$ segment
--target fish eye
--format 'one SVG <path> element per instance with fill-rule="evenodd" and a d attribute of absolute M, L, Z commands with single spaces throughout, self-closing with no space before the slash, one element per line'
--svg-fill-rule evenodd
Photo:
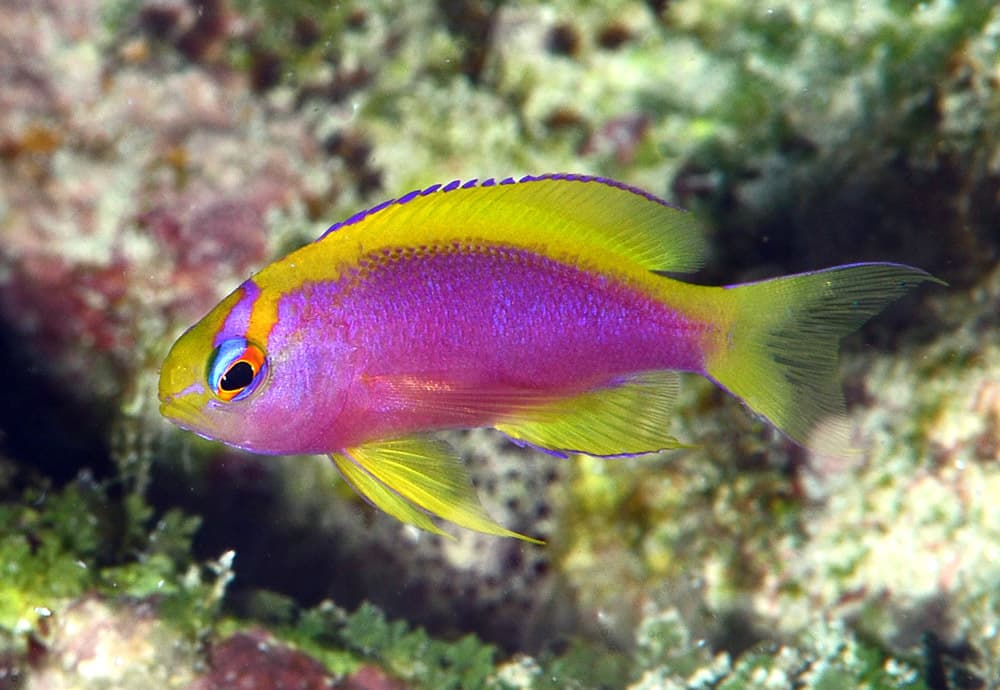
<path fill-rule="evenodd" d="M 240 400 L 250 395 L 265 377 L 267 361 L 264 351 L 256 345 L 242 338 L 232 338 L 222 342 L 213 352 L 209 362 L 207 374 L 209 386 L 216 397 L 225 402 Z"/>

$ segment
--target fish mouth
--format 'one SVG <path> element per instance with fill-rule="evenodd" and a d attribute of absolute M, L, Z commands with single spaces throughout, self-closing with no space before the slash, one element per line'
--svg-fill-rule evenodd
<path fill-rule="evenodd" d="M 172 423 L 184 430 L 203 435 L 203 430 L 208 427 L 208 420 L 206 416 L 197 406 L 175 396 L 167 396 L 161 400 L 159 408 L 160 414 Z"/>
<path fill-rule="evenodd" d="M 203 407 L 207 402 L 208 393 L 203 384 L 196 381 L 192 383 L 187 371 L 179 367 L 165 365 L 160 374 L 158 397 L 160 402 L 159 409 L 161 415 L 182 429 L 197 432 L 201 429 L 210 428 L 208 417 L 204 414 Z"/>
<path fill-rule="evenodd" d="M 173 424 L 183 430 L 194 434 L 207 441 L 220 442 L 230 446 L 251 452 L 262 452 L 252 438 L 234 435 L 227 426 L 228 417 L 211 417 L 203 412 L 200 407 L 190 402 L 169 397 L 160 403 L 160 413 Z"/>

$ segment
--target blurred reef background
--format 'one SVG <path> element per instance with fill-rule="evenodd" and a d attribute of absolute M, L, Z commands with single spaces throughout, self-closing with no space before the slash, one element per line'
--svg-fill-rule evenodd
<path fill-rule="evenodd" d="M 1000 689 L 1000 8 L 989 0 L 793 0 L 501 1 L 5 0 L 0 6 L 0 343 L 7 387 L 0 399 L 0 689 L 386 689 L 419 688 L 907 688 L 915 690 Z M 452 541 L 414 532 L 359 502 L 322 458 L 252 458 L 172 428 L 157 415 L 157 366 L 176 335 L 256 269 L 360 209 L 438 181 L 561 171 L 600 174 L 638 185 L 700 213 L 714 253 L 697 282 L 730 283 L 865 259 L 918 264 L 951 284 L 917 291 L 845 342 L 842 368 L 858 454 L 847 459 L 815 458 L 784 440 L 707 382 L 688 376 L 675 432 L 699 446 L 648 460 L 559 460 L 513 447 L 488 431 L 451 434 L 473 469 L 487 509 L 507 526 L 547 538 L 542 548 L 465 532 Z"/>

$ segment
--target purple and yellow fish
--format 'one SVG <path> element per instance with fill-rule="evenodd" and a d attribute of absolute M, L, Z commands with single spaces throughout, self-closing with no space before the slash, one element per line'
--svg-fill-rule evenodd
<path fill-rule="evenodd" d="M 240 448 L 264 454 L 326 453 L 357 492 L 401 521 L 441 534 L 433 516 L 485 533 L 525 538 L 495 523 L 481 506 L 460 459 L 431 431 L 493 426 L 515 441 L 559 455 L 633 456 L 682 446 L 667 432 L 681 372 L 697 372 L 725 388 L 795 441 L 819 451 L 839 450 L 846 442 L 843 399 L 836 374 L 838 341 L 916 284 L 938 280 L 920 269 L 894 263 L 860 263 L 751 283 L 718 287 L 691 285 L 660 274 L 692 272 L 702 264 L 707 246 L 691 215 L 646 192 L 608 179 L 568 173 L 431 186 L 383 203 L 336 224 L 314 242 L 269 265 L 239 287 L 175 342 L 162 368 L 159 389 L 162 413 L 181 427 Z"/>

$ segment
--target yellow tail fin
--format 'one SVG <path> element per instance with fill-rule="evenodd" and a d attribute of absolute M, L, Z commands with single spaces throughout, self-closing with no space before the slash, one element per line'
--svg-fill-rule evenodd
<path fill-rule="evenodd" d="M 706 361 L 706 374 L 734 394 L 795 441 L 819 453 L 838 453 L 847 450 L 848 431 L 844 415 L 844 400 L 837 372 L 839 341 L 908 290 L 923 282 L 945 283 L 918 268 L 889 263 L 864 263 L 834 267 L 829 269 L 728 287 L 724 298 L 734 300 L 732 326 Z"/>

